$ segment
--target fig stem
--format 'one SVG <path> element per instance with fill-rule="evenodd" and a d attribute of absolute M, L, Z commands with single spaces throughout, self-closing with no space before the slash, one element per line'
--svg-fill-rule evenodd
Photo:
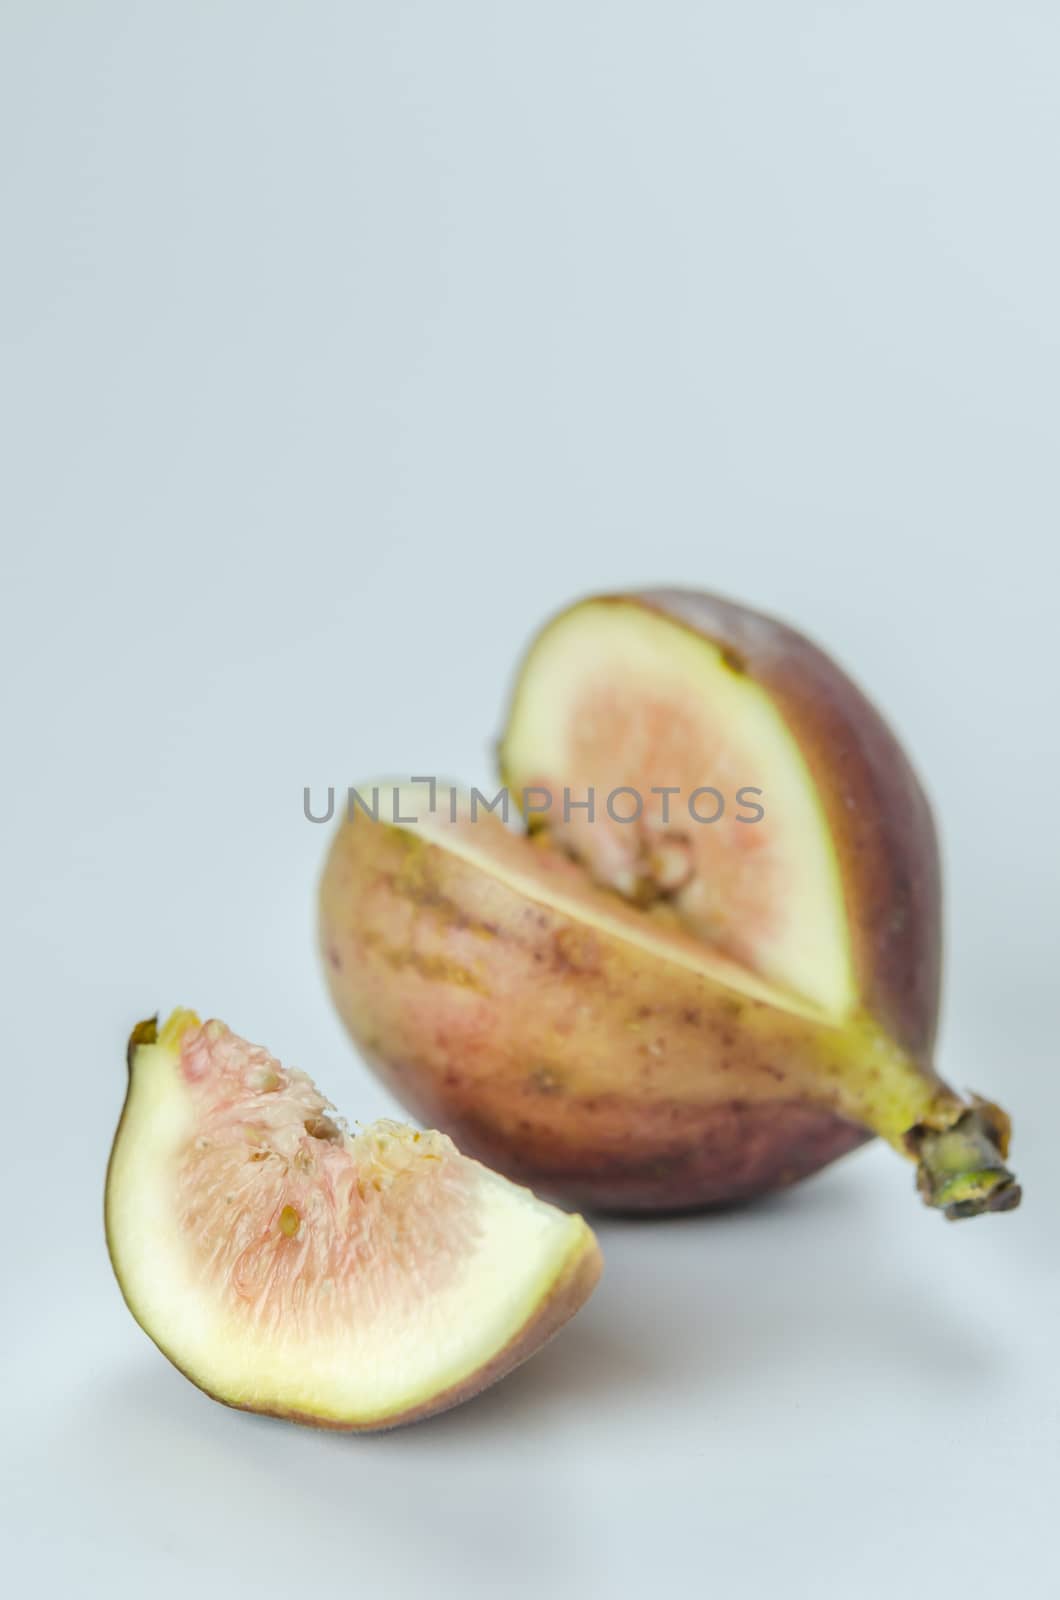
<path fill-rule="evenodd" d="M 965 1112 L 954 1125 L 943 1131 L 924 1129 L 915 1135 L 915 1152 L 918 1159 L 917 1186 L 926 1204 L 942 1210 L 948 1220 L 959 1220 L 981 1214 L 1014 1209 L 1020 1202 L 1023 1192 L 1004 1162 L 1006 1139 L 989 1106 L 979 1105 Z"/>

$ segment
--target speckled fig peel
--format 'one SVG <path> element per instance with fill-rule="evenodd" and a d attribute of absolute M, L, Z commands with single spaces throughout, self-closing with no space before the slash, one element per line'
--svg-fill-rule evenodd
<path fill-rule="evenodd" d="M 417 785 L 401 790 L 393 822 L 357 812 L 336 834 L 321 883 L 321 939 L 331 994 L 354 1040 L 406 1105 L 500 1170 L 582 1205 L 621 1210 L 668 1210 L 741 1200 L 795 1182 L 877 1133 L 915 1164 L 922 1198 L 954 1219 L 1014 1207 L 1021 1194 L 1005 1165 L 1010 1125 L 999 1108 L 949 1089 L 931 1064 L 939 1002 L 941 905 L 938 851 L 930 807 L 901 747 L 868 700 L 827 656 L 791 628 L 710 595 L 658 591 L 584 601 L 555 618 L 533 642 L 519 672 L 500 748 L 501 774 L 514 802 L 527 791 L 602 797 L 624 787 L 646 802 L 634 825 L 556 805 L 519 834 L 463 796 L 451 811 Z M 730 795 L 753 787 L 765 813 L 752 827 L 731 815 L 701 826 L 660 790 L 685 798 L 704 785 Z"/>
<path fill-rule="evenodd" d="M 459 1153 L 448 1137 L 383 1120 L 351 1135 L 309 1079 L 234 1035 L 224 1024 L 177 1010 L 160 1030 L 152 1020 L 138 1025 L 129 1041 L 129 1086 L 108 1169 L 105 1208 L 108 1247 L 116 1276 L 134 1317 L 174 1365 L 209 1395 L 231 1406 L 333 1429 L 371 1431 L 421 1419 L 466 1400 L 532 1355 L 586 1301 L 600 1275 L 601 1258 L 594 1236 L 581 1217 L 565 1214 Z"/>

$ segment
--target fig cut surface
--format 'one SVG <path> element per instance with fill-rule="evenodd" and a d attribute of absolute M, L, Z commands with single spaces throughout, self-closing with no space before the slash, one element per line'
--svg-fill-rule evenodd
<path fill-rule="evenodd" d="M 108 1170 L 105 1211 L 108 1246 L 122 1292 L 137 1321 L 175 1365 L 210 1395 L 230 1405 L 333 1428 L 371 1430 L 421 1418 L 466 1399 L 532 1354 L 589 1296 L 600 1272 L 600 1252 L 588 1226 L 460 1154 L 446 1136 L 383 1120 L 351 1134 L 309 1078 L 234 1035 L 224 1024 L 177 1011 L 162 1028 L 141 1023 L 130 1042 L 128 1091 Z"/>
<path fill-rule="evenodd" d="M 702 940 L 779 987 L 789 988 L 837 1016 L 850 1011 L 857 997 L 840 868 L 826 810 L 803 752 L 772 697 L 722 644 L 640 605 L 590 601 L 561 615 L 534 643 L 521 670 L 501 748 L 502 773 L 515 799 L 538 788 L 552 798 L 548 812 L 530 811 L 530 827 L 545 828 L 602 884 L 641 904 L 666 899 L 680 921 Z"/>

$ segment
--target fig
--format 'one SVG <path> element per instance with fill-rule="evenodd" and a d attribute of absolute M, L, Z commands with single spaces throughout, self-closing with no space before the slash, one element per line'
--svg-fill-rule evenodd
<path fill-rule="evenodd" d="M 389 817 L 377 805 L 353 804 L 331 847 L 320 890 L 321 938 L 331 995 L 356 1043 L 406 1106 L 506 1173 L 578 1204 L 609 1210 L 673 1210 L 741 1200 L 796 1182 L 877 1133 L 916 1165 L 921 1196 L 952 1219 L 1015 1207 L 1021 1192 L 1005 1165 L 1010 1123 L 998 1106 L 954 1093 L 931 1064 L 939 1005 L 941 914 L 938 850 L 930 806 L 904 753 L 877 711 L 834 662 L 795 630 L 728 601 L 678 590 L 584 600 L 551 621 L 533 643 L 520 669 L 499 751 L 504 790 L 493 799 L 418 781 L 396 789 Z M 498 814 L 509 797 L 524 808 L 528 830 L 517 833 Z"/>
<path fill-rule="evenodd" d="M 467 1399 L 526 1359 L 583 1304 L 598 1279 L 602 1259 L 589 1227 L 462 1155 L 445 1135 L 381 1120 L 352 1135 L 308 1078 L 235 1035 L 222 1023 L 177 1010 L 160 1030 L 154 1020 L 139 1024 L 130 1041 L 128 1090 L 108 1168 L 105 1209 L 108 1247 L 119 1286 L 136 1320 L 174 1365 L 210 1396 L 230 1406 L 336 1429 L 373 1431 L 425 1417 Z"/>

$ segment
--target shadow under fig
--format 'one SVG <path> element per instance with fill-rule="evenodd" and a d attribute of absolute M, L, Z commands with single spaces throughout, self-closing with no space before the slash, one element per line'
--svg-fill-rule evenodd
<path fill-rule="evenodd" d="M 954 1391 L 988 1382 L 1003 1358 L 990 1334 L 946 1288 L 946 1273 L 933 1274 L 932 1261 L 945 1262 L 945 1250 L 908 1260 L 882 1219 L 872 1191 L 872 1175 L 852 1168 L 746 1204 L 667 1217 L 594 1218 L 606 1259 L 603 1279 L 589 1303 L 545 1347 L 502 1381 L 468 1402 L 415 1427 L 443 1445 L 446 1439 L 518 1433 L 539 1438 L 562 1418 L 590 1426 L 595 1417 L 618 1406 L 673 1408 L 705 1395 L 748 1396 L 767 1378 L 772 1388 L 797 1394 L 833 1370 L 870 1389 L 882 1380 L 899 1395 L 907 1383 L 929 1382 Z M 144 1364 L 113 1380 L 117 1406 L 132 1434 L 198 1434 L 206 1448 L 225 1452 L 229 1430 L 289 1428 L 293 1425 L 217 1406 L 192 1388 L 161 1356 L 145 1352 Z M 398 1449 L 406 1430 L 368 1437 L 320 1431 L 328 1449 L 370 1448 L 382 1438 Z M 898 1184 L 890 1198 L 895 1207 L 916 1203 Z M 926 1214 L 915 1221 L 946 1234 L 938 1218 Z"/>
<path fill-rule="evenodd" d="M 594 1218 L 607 1264 L 602 1282 L 588 1305 L 541 1352 L 492 1390 L 426 1424 L 440 1434 L 526 1427 L 537 1434 L 573 1412 L 588 1424 L 599 1408 L 648 1406 L 669 1412 L 707 1394 L 730 1399 L 751 1396 L 767 1380 L 774 1392 L 796 1396 L 842 1372 L 847 1387 L 879 1392 L 881 1381 L 897 1395 L 924 1383 L 954 1394 L 988 1385 L 1005 1363 L 990 1329 L 946 1289 L 946 1225 L 896 1188 L 894 1206 L 912 1206 L 914 1223 L 939 1232 L 939 1255 L 909 1259 L 881 1220 L 866 1173 L 851 1170 L 746 1204 L 667 1217 Z"/>

